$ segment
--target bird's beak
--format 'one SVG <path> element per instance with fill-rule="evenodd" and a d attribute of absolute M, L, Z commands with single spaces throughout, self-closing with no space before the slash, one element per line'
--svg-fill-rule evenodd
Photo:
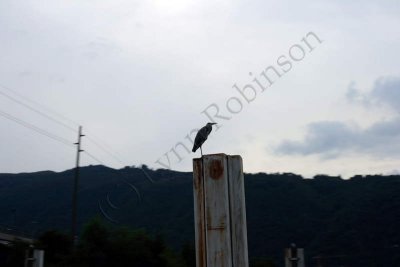
<path fill-rule="evenodd" d="M 218 123 L 211 123 L 212 125 L 216 125 Z"/>

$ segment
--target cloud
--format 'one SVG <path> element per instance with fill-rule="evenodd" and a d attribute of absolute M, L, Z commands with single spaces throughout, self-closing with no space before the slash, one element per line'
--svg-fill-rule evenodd
<path fill-rule="evenodd" d="M 395 157 L 400 156 L 400 115 L 396 114 L 394 118 L 384 120 L 376 122 L 366 128 L 362 128 L 356 124 L 350 124 L 339 121 L 325 121 L 315 122 L 308 125 L 304 139 L 300 141 L 285 140 L 275 147 L 276 154 L 291 155 L 295 154 L 304 155 L 318 154 L 323 158 L 335 158 L 344 153 L 352 152 L 366 154 L 378 157 Z M 354 88 L 354 83 L 351 84 L 346 95 L 347 99 L 353 102 L 359 102 L 368 107 L 380 105 L 384 105 L 396 111 L 400 111 L 400 78 L 389 77 L 391 78 L 381 78 L 376 81 L 372 90 L 367 93 L 362 93 Z"/>
<path fill-rule="evenodd" d="M 361 103 L 367 107 L 380 106 L 385 106 L 390 108 L 400 113 L 400 77 L 381 77 L 375 81 L 373 88 L 370 92 L 364 93 L 359 90 L 355 89 L 355 84 L 353 81 L 350 85 L 347 92 L 346 97 L 350 102 L 357 103 Z"/>
<path fill-rule="evenodd" d="M 388 78 L 381 78 L 377 80 L 373 89 L 370 94 L 370 98 L 380 104 L 388 105 L 396 111 L 400 112 L 400 78 L 390 77 Z"/>

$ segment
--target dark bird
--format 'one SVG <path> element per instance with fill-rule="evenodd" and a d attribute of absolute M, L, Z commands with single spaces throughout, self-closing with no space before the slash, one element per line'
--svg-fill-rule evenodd
<path fill-rule="evenodd" d="M 216 123 L 207 123 L 207 125 L 201 128 L 198 132 L 195 138 L 194 146 L 193 147 L 192 152 L 196 152 L 196 151 L 199 147 L 201 151 L 201 157 L 202 155 L 202 147 L 203 143 L 207 140 L 209 134 L 211 133 L 212 129 L 212 125 L 218 124 Z"/>

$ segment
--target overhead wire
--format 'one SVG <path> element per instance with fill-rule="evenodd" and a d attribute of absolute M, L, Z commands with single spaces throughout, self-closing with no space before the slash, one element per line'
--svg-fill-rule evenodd
<path fill-rule="evenodd" d="M 105 153 L 109 155 L 111 157 L 116 161 L 125 166 L 126 166 L 125 162 L 119 158 L 119 157 L 114 154 L 116 153 L 111 152 L 109 148 L 106 148 L 106 146 L 101 144 L 92 137 L 89 135 L 85 137 L 91 142 L 101 150 Z"/>
<path fill-rule="evenodd" d="M 18 104 L 32 111 L 41 116 L 70 130 L 74 132 L 78 131 L 61 121 L 39 110 L 32 106 L 25 103 L 6 93 L 0 90 L 0 95 L 1 95 Z M 24 96 L 4 85 L 0 83 L 0 87 L 10 92 L 24 100 L 31 103 L 41 107 L 41 108 L 46 110 L 54 115 L 55 115 L 74 124 L 80 125 L 71 119 L 55 111 L 50 109 L 44 105 L 40 103 L 34 101 Z M 105 153 L 107 154 L 119 163 L 125 166 L 124 160 L 123 161 L 107 148 L 99 142 L 87 135 L 87 139 Z"/>
<path fill-rule="evenodd" d="M 1 116 L 18 124 L 26 128 L 36 132 L 42 135 L 52 139 L 61 143 L 68 146 L 73 147 L 73 144 L 66 139 L 64 138 L 49 132 L 48 131 L 36 126 L 35 125 L 18 118 L 6 112 L 0 110 L 0 116 Z"/>
<path fill-rule="evenodd" d="M 115 155 L 116 153 L 111 152 L 109 148 L 107 149 L 104 142 L 103 141 L 103 145 L 102 145 L 98 142 L 92 138 L 91 138 L 88 136 L 87 135 L 87 139 L 93 143 L 95 145 L 101 150 L 105 153 L 107 154 L 122 165 L 124 166 L 128 166 L 128 164 Z M 148 173 L 142 168 L 140 168 L 147 180 L 148 180 L 152 183 L 154 183 L 154 181 Z"/>
<path fill-rule="evenodd" d="M 23 102 L 0 90 L 0 95 L 1 95 L 18 104 L 46 118 L 51 121 L 60 125 L 66 128 L 71 131 L 76 132 L 76 129 L 75 129 L 64 123 L 59 120 L 56 119 L 33 107 Z M 4 88 L 1 84 L 0 86 L 3 88 Z"/>
<path fill-rule="evenodd" d="M 80 125 L 79 123 L 59 113 L 43 104 L 33 100 L 25 96 L 6 86 L 2 84 L 0 84 L 0 87 L 17 96 L 25 101 L 37 106 L 41 108 L 49 113 L 52 113 L 53 115 L 62 119 L 65 121 L 67 121 L 77 127 Z M 74 128 L 67 125 L 67 128 L 73 129 Z M 25 102 L 23 105 L 29 106 Z M 76 132 L 76 129 L 73 130 Z M 41 113 L 44 113 L 42 112 L 38 111 Z M 29 107 L 32 108 L 32 106 Z M 59 119 L 58 122 L 60 122 Z"/>
<path fill-rule="evenodd" d="M 40 107 L 48 113 L 51 113 L 55 116 L 51 116 L 39 110 L 31 105 L 29 105 L 0 90 L 0 95 L 1 95 L 16 103 L 49 120 L 62 126 L 67 129 L 76 133 L 77 130 L 63 122 L 53 117 L 56 116 L 75 125 L 79 125 L 80 124 L 71 119 L 53 110 L 42 104 L 32 100 L 25 96 L 17 92 L 2 84 L 0 84 L 0 87 L 12 93 L 25 101 Z M 70 145 L 69 141 L 63 138 L 59 137 L 44 130 L 30 123 L 28 123 L 9 114 L 5 112 L 3 112 L 2 116 L 14 121 L 41 134 L 63 143 Z M 89 141 L 91 142 L 101 150 L 120 164 L 127 167 L 126 161 L 120 160 L 122 159 L 110 150 L 113 150 L 106 146 L 104 142 L 100 142 L 95 140 L 94 135 L 90 135 L 93 137 L 86 136 Z M 154 182 L 150 175 L 142 168 L 140 168 L 147 179 L 152 183 Z M 101 164 L 106 166 L 106 164 L 102 162 L 91 154 L 87 155 L 92 158 Z"/>
<path fill-rule="evenodd" d="M 106 164 L 90 153 L 86 151 L 83 151 L 85 154 L 95 161 L 104 166 L 106 166 Z"/>

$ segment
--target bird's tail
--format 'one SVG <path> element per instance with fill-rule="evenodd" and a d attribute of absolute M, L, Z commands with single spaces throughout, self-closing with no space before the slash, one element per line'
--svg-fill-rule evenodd
<path fill-rule="evenodd" d="M 199 148 L 196 146 L 194 146 L 192 150 L 193 153 L 197 151 L 196 150 Z"/>

